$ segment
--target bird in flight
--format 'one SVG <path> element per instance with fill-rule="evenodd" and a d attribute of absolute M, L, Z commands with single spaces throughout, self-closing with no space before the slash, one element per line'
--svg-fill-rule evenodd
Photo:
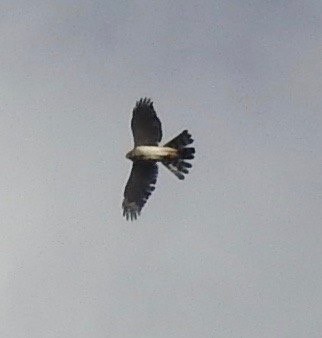
<path fill-rule="evenodd" d="M 152 101 L 147 98 L 138 100 L 133 110 L 131 125 L 134 141 L 134 148 L 126 154 L 126 158 L 130 159 L 133 163 L 131 173 L 124 191 L 124 197 L 122 205 L 123 213 L 127 220 L 136 220 L 142 209 L 155 187 L 158 173 L 158 169 L 157 162 L 161 162 L 167 168 L 177 177 L 182 180 L 189 171 L 188 169 L 192 167 L 191 163 L 186 161 L 194 158 L 195 148 L 187 146 L 194 142 L 190 135 L 186 129 L 173 139 L 162 146 L 158 145 L 162 137 L 161 123 L 155 112 Z"/>

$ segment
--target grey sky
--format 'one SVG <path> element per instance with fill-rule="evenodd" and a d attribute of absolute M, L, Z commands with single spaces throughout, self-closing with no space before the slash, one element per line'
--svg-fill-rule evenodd
<path fill-rule="evenodd" d="M 0 203 L 0 296 L 0 336 L 5 337 L 321 337 L 322 327 L 322 145 L 322 1 L 34 1 L 2 0 L 0 6 L 0 138 L 1 150 Z M 183 183 L 164 168 L 160 168 L 157 187 L 136 223 L 126 223 L 121 214 L 122 193 L 132 164 L 123 156 L 131 148 L 130 117 L 135 101 L 142 96 L 151 97 L 163 125 L 164 142 L 187 127 L 195 139 L 196 157 L 191 173 Z"/>

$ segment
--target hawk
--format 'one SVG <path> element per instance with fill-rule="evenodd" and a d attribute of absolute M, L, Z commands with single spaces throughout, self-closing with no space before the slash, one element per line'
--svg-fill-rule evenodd
<path fill-rule="evenodd" d="M 186 161 L 194 158 L 195 149 L 187 146 L 194 142 L 190 135 L 186 129 L 173 139 L 162 146 L 158 145 L 162 137 L 161 123 L 155 112 L 152 101 L 147 98 L 138 100 L 133 110 L 133 114 L 131 124 L 134 140 L 134 148 L 126 154 L 126 158 L 132 160 L 133 164 L 131 173 L 125 188 L 123 203 L 122 202 L 123 214 L 127 219 L 136 220 L 142 209 L 155 187 L 158 173 L 158 169 L 157 162 L 160 162 L 174 174 L 178 179 L 183 180 L 185 176 L 189 172 L 188 169 L 192 167 L 191 163 Z"/>

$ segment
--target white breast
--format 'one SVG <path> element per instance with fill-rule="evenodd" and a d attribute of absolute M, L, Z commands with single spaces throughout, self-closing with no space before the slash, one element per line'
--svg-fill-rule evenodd
<path fill-rule="evenodd" d="M 175 158 L 177 155 L 177 150 L 169 147 L 148 146 L 138 146 L 133 150 L 134 154 L 135 157 L 140 158 L 146 160 L 151 160 L 160 161 L 166 159 Z"/>

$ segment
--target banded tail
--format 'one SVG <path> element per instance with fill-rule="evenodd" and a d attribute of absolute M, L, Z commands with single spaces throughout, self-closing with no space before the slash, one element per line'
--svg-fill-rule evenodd
<path fill-rule="evenodd" d="M 162 161 L 163 164 L 182 181 L 185 177 L 184 174 L 188 174 L 189 172 L 188 168 L 192 168 L 192 164 L 184 160 L 191 160 L 194 158 L 195 148 L 193 147 L 186 147 L 192 143 L 193 143 L 193 139 L 186 129 L 183 132 L 167 143 L 163 146 L 173 148 L 178 150 L 178 158 L 170 161 Z"/>

